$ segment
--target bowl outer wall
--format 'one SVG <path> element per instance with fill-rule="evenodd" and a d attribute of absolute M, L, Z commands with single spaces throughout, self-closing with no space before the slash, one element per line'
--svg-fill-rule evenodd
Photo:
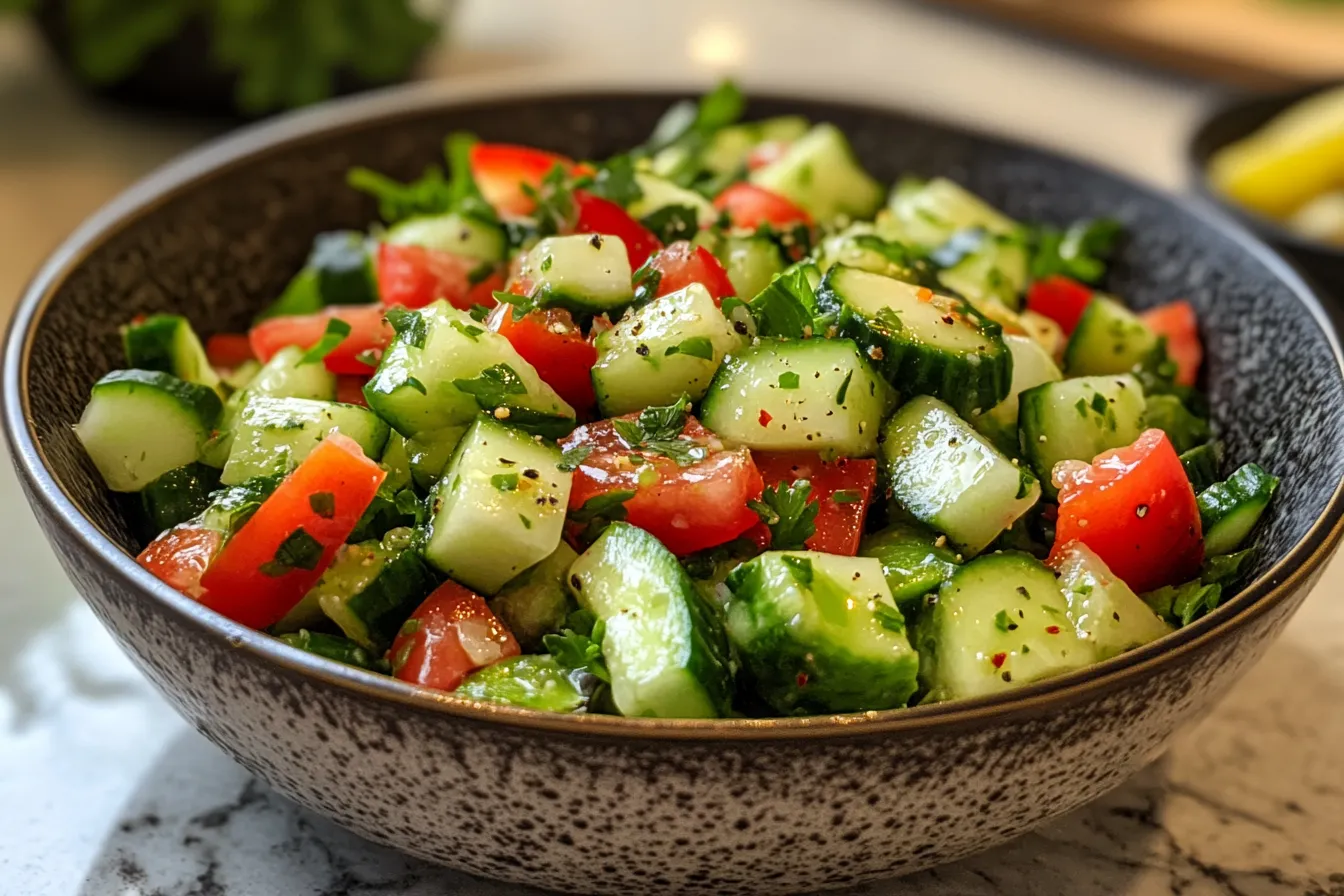
<path fill-rule="evenodd" d="M 1113 208 L 1139 228 L 1135 242 L 1144 266 L 1119 266 L 1116 286 L 1145 305 L 1158 301 L 1157 284 L 1180 285 L 1208 315 L 1215 405 L 1249 408 L 1227 437 L 1233 459 L 1259 458 L 1291 476 L 1265 534 L 1270 547 L 1255 583 L 1231 606 L 1168 640 L 1165 651 L 1137 651 L 1095 672 L 1024 689 L 1008 708 L 993 700 L 841 720 L 652 725 L 636 720 L 547 718 L 463 704 L 318 663 L 216 618 L 157 584 L 99 535 L 131 548 L 130 535 L 68 435 L 90 379 L 116 363 L 115 323 L 139 310 L 163 310 L 176 297 L 195 295 L 199 325 L 233 328 L 300 262 L 312 232 L 334 223 L 361 226 L 372 214 L 367 202 L 330 187 L 348 163 L 367 160 L 410 177 L 431 157 L 436 135 L 462 122 L 493 138 L 532 139 L 583 155 L 640 138 L 666 98 L 605 97 L 431 112 L 428 91 L 411 91 L 343 105 L 266 128 L 187 160 L 92 222 L 41 275 L 17 316 L 6 371 L 7 426 L 22 480 L 75 583 L 142 668 L 198 728 L 291 796 L 376 839 L 479 873 L 558 886 L 591 886 L 595 855 L 613 857 L 601 885 L 619 892 L 662 875 L 685 886 L 703 872 L 729 889 L 833 886 L 937 862 L 992 844 L 1115 784 L 1159 749 L 1176 725 L 1195 717 L 1225 690 L 1283 624 L 1338 538 L 1339 422 L 1307 411 L 1297 428 L 1337 447 L 1269 445 L 1276 432 L 1294 430 L 1248 382 L 1218 379 L 1230 367 L 1255 373 L 1258 345 L 1299 338 L 1307 368 L 1303 393 L 1326 408 L 1339 404 L 1338 354 L 1308 293 L 1282 264 L 1244 236 L 1090 168 L 899 116 L 847 107 L 764 103 L 756 111 L 771 113 L 795 107 L 854 129 L 859 154 L 885 178 L 903 169 L 956 175 L 1018 215 L 1060 220 Z M 47 383 L 31 396 L 17 394 L 28 353 L 24 332 L 53 290 L 67 309 L 60 338 L 35 339 L 34 357 L 92 374 L 73 386 Z M 1291 327 L 1259 313 L 1235 278 L 1249 272 L 1257 288 L 1303 297 Z M 187 177 L 250 146 L 254 151 L 178 194 L 152 198 L 165 181 Z M 396 128 L 369 120 L 320 145 L 303 135 L 366 115 L 399 117 Z M 1213 298 L 1245 311 L 1245 326 L 1217 318 Z M 1242 345 L 1247 325 L 1278 326 L 1273 339 Z M 30 442 L 24 410 L 34 411 L 41 453 Z M 149 203 L 110 236 L 102 230 L 142 203 Z M 42 473 L 43 454 L 62 471 L 59 486 Z M 78 493 L 94 522 L 75 514 L 68 495 Z M 638 830 L 649 817 L 666 838 Z M 266 135 L 299 141 L 268 149 Z M 1060 178 L 1080 187 L 1060 199 Z M 115 314 L 93 307 L 112 295 Z M 619 123 L 594 133 L 597 119 Z"/>

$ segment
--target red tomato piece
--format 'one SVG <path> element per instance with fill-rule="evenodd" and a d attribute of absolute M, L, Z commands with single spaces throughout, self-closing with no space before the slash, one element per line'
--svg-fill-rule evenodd
<path fill-rule="evenodd" d="M 487 317 L 486 326 L 506 337 L 522 357 L 536 368 L 539 376 L 582 415 L 590 416 L 597 404 L 591 380 L 591 370 L 597 359 L 597 350 L 575 323 L 569 311 L 556 308 L 530 311 L 520 319 L 514 319 L 513 306 L 500 305 Z"/>
<path fill-rule="evenodd" d="M 201 577 L 201 603 L 237 622 L 262 630 L 280 620 L 319 579 L 370 503 L 387 473 L 365 455 L 357 442 L 336 432 L 319 444 L 228 541 Z"/>
<path fill-rule="evenodd" d="M 632 271 L 643 265 L 653 253 L 662 248 L 662 243 L 656 236 L 627 213 L 620 205 L 577 189 L 573 194 L 577 215 L 574 231 L 580 233 L 618 236 L 625 245 Z"/>
<path fill-rule="evenodd" d="M 654 534 L 675 554 L 684 555 L 729 541 L 746 532 L 760 520 L 746 502 L 759 499 L 764 484 L 748 450 L 726 448 L 718 438 L 690 416 L 679 438 L 707 447 L 707 457 L 682 468 L 673 460 L 655 453 L 631 449 L 617 433 L 610 419 L 580 426 L 560 444 L 567 450 L 584 445 L 592 450 L 575 472 L 569 507 L 577 509 L 590 499 L 613 491 L 630 490 L 635 494 L 625 502 L 627 521 Z M 643 459 L 638 464 L 630 459 L 633 455 Z"/>
<path fill-rule="evenodd" d="M 512 634 L 489 609 L 484 599 L 453 581 L 447 581 L 436 589 L 414 612 L 394 641 L 388 654 L 394 676 L 404 681 L 443 691 L 453 691 L 470 672 L 520 653 L 520 648 Z"/>
<path fill-rule="evenodd" d="M 420 308 L 444 298 L 457 309 L 468 310 L 473 304 L 471 274 L 482 264 L 479 260 L 448 252 L 418 246 L 381 243 L 378 250 L 377 269 L 378 290 L 382 304 L 389 307 L 399 305 L 410 309 Z M 485 304 L 494 306 L 492 298 Z"/>
<path fill-rule="evenodd" d="M 505 278 L 503 272 L 497 270 L 471 288 L 467 296 L 466 301 L 468 310 L 477 305 L 489 308 L 495 307 L 498 303 L 492 294 L 497 291 L 503 291 L 505 287 Z"/>
<path fill-rule="evenodd" d="M 368 381 L 370 377 L 359 375 L 341 375 L 337 377 L 336 390 L 336 400 L 345 403 L 358 405 L 367 407 L 367 402 L 363 390 L 364 386 Z"/>
<path fill-rule="evenodd" d="M 200 581 L 222 542 L 222 534 L 216 530 L 184 524 L 163 532 L 136 557 L 138 563 L 168 585 L 188 596 L 199 599 L 203 592 Z"/>
<path fill-rule="evenodd" d="M 285 346 L 295 345 L 307 349 L 322 339 L 330 319 L 337 318 L 350 325 L 351 331 L 335 349 L 326 355 L 324 363 L 328 370 L 338 374 L 369 375 L 375 367 L 359 357 L 367 352 L 381 353 L 392 340 L 395 331 L 384 321 L 385 308 L 378 305 L 354 305 L 350 306 L 333 306 L 313 314 L 275 317 L 259 322 L 249 333 L 250 344 L 258 359 L 264 363 Z"/>
<path fill-rule="evenodd" d="M 255 358 L 249 339 L 248 334 L 221 333 L 208 336 L 205 347 L 208 362 L 215 368 L 231 369 Z"/>
<path fill-rule="evenodd" d="M 1193 307 L 1187 300 L 1178 300 L 1149 310 L 1140 315 L 1141 319 L 1155 334 L 1165 337 L 1168 356 L 1176 363 L 1178 370 L 1176 379 L 1181 385 L 1191 386 L 1195 384 L 1204 354 L 1198 331 L 1197 318 Z"/>
<path fill-rule="evenodd" d="M 498 143 L 477 143 L 472 147 L 469 158 L 473 177 L 484 198 L 502 214 L 515 215 L 528 215 L 535 207 L 535 201 L 521 189 L 524 184 L 536 189 L 556 164 L 563 164 L 572 169 L 575 165 L 570 159 L 554 153 L 518 145 Z"/>
<path fill-rule="evenodd" d="M 648 265 L 660 274 L 656 296 L 663 296 L 681 289 L 692 283 L 702 283 L 718 305 L 723 297 L 734 295 L 735 291 L 724 268 L 714 255 L 702 246 L 697 246 L 687 241 L 676 241 L 650 258 Z"/>
<path fill-rule="evenodd" d="M 1071 335 L 1094 293 L 1088 286 L 1062 275 L 1053 275 L 1032 284 L 1028 292 L 1026 304 L 1027 309 L 1051 319 L 1058 323 L 1066 335 Z"/>
<path fill-rule="evenodd" d="M 727 213 L 733 228 L 753 231 L 767 223 L 777 229 L 789 228 L 799 224 L 812 225 L 812 218 L 807 212 L 783 196 L 746 182 L 740 182 L 727 187 L 714 199 L 714 207 Z"/>
<path fill-rule="evenodd" d="M 755 170 L 772 163 L 782 157 L 791 145 L 790 141 L 773 140 L 759 143 L 749 151 L 745 163 L 748 170 Z"/>
<path fill-rule="evenodd" d="M 1059 549 L 1073 541 L 1084 543 L 1105 562 L 1112 572 L 1138 593 L 1192 579 L 1199 573 L 1204 554 L 1200 515 L 1193 490 L 1170 440 L 1161 430 L 1151 429 L 1143 433 L 1132 445 L 1100 454 L 1090 465 L 1078 463 L 1056 478 L 1060 488 L 1055 546 Z"/>
<path fill-rule="evenodd" d="M 753 452 L 753 457 L 767 488 L 806 479 L 811 485 L 809 501 L 818 505 L 814 534 L 806 541 L 806 547 L 811 550 L 853 557 L 857 552 L 867 512 L 876 483 L 877 464 L 874 459 L 841 458 L 827 463 L 816 452 Z M 756 535 L 763 536 L 762 547 L 768 547 L 770 531 L 762 525 Z"/>

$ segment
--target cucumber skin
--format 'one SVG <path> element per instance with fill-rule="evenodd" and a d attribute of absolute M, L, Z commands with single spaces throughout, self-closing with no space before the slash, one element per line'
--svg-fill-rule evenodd
<path fill-rule="evenodd" d="M 1191 449 L 1181 454 L 1180 459 L 1193 488 L 1197 493 L 1205 490 L 1219 481 L 1219 472 L 1222 452 L 1221 445 L 1216 442 L 1209 442 Z"/>
<path fill-rule="evenodd" d="M 898 523 L 863 537 L 857 555 L 875 558 L 881 562 L 886 580 L 898 607 L 908 615 L 918 610 L 924 596 L 936 590 L 952 575 L 959 564 L 956 552 L 949 547 L 936 545 L 936 533 L 919 524 Z"/>
<path fill-rule="evenodd" d="M 1159 395 L 1148 397 L 1145 415 L 1145 428 L 1155 428 L 1163 430 L 1168 436 L 1177 454 L 1184 454 L 1207 442 L 1212 434 L 1208 421 L 1191 413 L 1176 395 Z"/>
<path fill-rule="evenodd" d="M 297 632 L 278 635 L 277 639 L 300 650 L 347 665 L 372 671 L 383 671 L 378 660 L 371 657 L 365 649 L 349 639 L 343 637 L 301 629 Z"/>
<path fill-rule="evenodd" d="M 456 696 L 476 701 L 496 703 L 526 709 L 564 713 L 579 712 L 587 706 L 588 697 L 577 681 L 580 675 L 563 669 L 551 655 L 523 655 L 505 659 L 478 670 L 467 677 L 454 692 Z"/>
<path fill-rule="evenodd" d="M 521 573 L 505 585 L 489 602 L 490 608 L 513 634 L 524 650 L 540 650 L 544 635 L 561 631 L 571 611 L 577 609 L 566 583 L 569 568 L 579 555 L 563 540 L 550 556 Z"/>
<path fill-rule="evenodd" d="M 1249 463 L 1235 470 L 1224 482 L 1216 483 L 1198 494 L 1197 499 L 1203 530 L 1206 555 L 1228 554 L 1236 550 L 1245 540 L 1277 490 L 1279 480 L 1254 463 Z"/>
<path fill-rule="evenodd" d="M 363 622 L 367 633 L 367 639 L 362 646 L 381 652 L 391 645 L 400 628 L 429 593 L 437 586 L 439 579 L 414 549 L 408 547 L 401 550 L 385 563 L 378 576 L 365 588 L 345 601 L 347 610 Z"/>
<path fill-rule="evenodd" d="M 219 489 L 219 470 L 199 463 L 195 463 L 167 472 L 146 486 L 140 493 L 141 508 L 148 525 L 147 533 L 151 538 L 183 522 L 197 517 L 211 504 L 213 492 Z"/>

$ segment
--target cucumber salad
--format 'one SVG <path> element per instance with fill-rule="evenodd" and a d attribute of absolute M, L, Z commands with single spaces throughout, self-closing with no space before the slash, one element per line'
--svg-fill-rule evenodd
<path fill-rule="evenodd" d="M 1016 221 L 948 178 L 902 179 L 888 189 L 863 169 L 839 128 L 794 117 L 742 122 L 743 97 L 727 83 L 697 102 L 673 105 L 645 143 L 608 159 L 584 160 L 455 133 L 445 141 L 445 162 L 408 183 L 356 168 L 348 182 L 376 199 L 379 219 L 368 231 L 319 235 L 306 264 L 245 333 L 198 336 L 184 316 L 156 313 L 123 327 L 126 366 L 99 379 L 75 431 L 110 490 L 128 495 L 147 540 L 138 562 L 164 582 L 231 620 L 273 634 L 293 648 L 467 699 L 552 711 L 691 718 L 854 713 L 993 694 L 1087 666 L 1158 638 L 1216 608 L 1249 568 L 1247 540 L 1278 482 L 1254 463 L 1226 470 L 1196 381 L 1203 354 L 1192 305 L 1180 300 L 1139 314 L 1101 287 L 1122 229 L 1107 219 L 1053 225 Z"/>

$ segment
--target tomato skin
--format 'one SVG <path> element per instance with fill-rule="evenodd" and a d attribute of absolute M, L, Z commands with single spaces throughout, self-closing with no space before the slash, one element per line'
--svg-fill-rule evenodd
<path fill-rule="evenodd" d="M 611 419 L 580 426 L 560 444 L 565 450 L 583 445 L 594 449 L 576 469 L 569 507 L 576 510 L 589 499 L 613 491 L 629 489 L 636 493 L 625 504 L 627 522 L 651 532 L 676 555 L 685 555 L 729 541 L 751 529 L 760 519 L 746 502 L 759 499 L 763 486 L 761 475 L 747 449 L 730 449 L 692 417 L 688 417 L 680 438 L 706 446 L 709 450 L 706 458 L 683 468 L 667 457 L 629 448 L 616 432 Z M 638 466 L 629 459 L 632 454 L 645 458 Z M 634 413 L 622 419 L 636 419 Z"/>
<path fill-rule="evenodd" d="M 215 368 L 233 369 L 248 361 L 256 359 L 247 334 L 233 333 L 218 333 L 208 337 L 205 347 L 208 362 Z"/>
<path fill-rule="evenodd" d="M 511 633 L 490 610 L 484 599 L 450 579 L 440 586 L 417 608 L 392 644 L 388 656 L 393 665 L 393 675 L 398 679 L 438 690 L 451 692 L 474 670 L 520 653 L 519 645 Z"/>
<path fill-rule="evenodd" d="M 200 579 L 202 604 L 237 622 L 261 630 L 280 620 L 319 579 L 370 503 L 387 473 L 365 455 L 357 442 L 336 432 L 325 438 L 225 544 Z M 277 575 L 269 575 L 261 569 L 273 560 L 280 545 L 300 528 L 320 545 L 323 552 L 312 569 L 293 568 Z M 331 508 L 314 507 L 309 498 L 320 493 L 332 494 Z"/>
<path fill-rule="evenodd" d="M 1066 336 L 1072 333 L 1093 295 L 1093 291 L 1084 284 L 1062 275 L 1053 275 L 1032 284 L 1027 294 L 1026 309 L 1052 319 L 1061 326 Z"/>
<path fill-rule="evenodd" d="M 727 187 L 714 200 L 714 207 L 727 213 L 734 229 L 755 230 L 766 223 L 780 230 L 800 224 L 809 225 L 813 223 L 811 216 L 803 209 L 784 197 L 765 189 L 746 182 L 740 182 Z"/>
<path fill-rule="evenodd" d="M 1190 580 L 1198 575 L 1204 556 L 1201 521 L 1194 492 L 1171 442 L 1162 430 L 1151 429 L 1143 433 L 1132 445 L 1100 454 L 1090 465 L 1081 465 L 1062 477 L 1053 561 L 1069 542 L 1080 542 L 1096 553 L 1119 578 L 1139 593 Z"/>
<path fill-rule="evenodd" d="M 679 290 L 695 282 L 703 285 L 718 305 L 724 297 L 734 295 L 735 291 L 725 269 L 715 256 L 702 246 L 697 246 L 687 241 L 676 241 L 651 257 L 647 265 L 660 273 L 656 296 L 663 296 Z"/>
<path fill-rule="evenodd" d="M 443 298 L 461 311 L 471 308 L 473 288 L 469 277 L 482 264 L 479 260 L 448 252 L 418 246 L 383 243 L 378 247 L 377 266 L 378 293 L 383 306 L 401 306 L 411 309 L 421 308 Z M 494 306 L 493 298 L 487 304 Z"/>
<path fill-rule="evenodd" d="M 569 311 L 562 309 L 533 310 L 515 321 L 512 306 L 500 305 L 487 317 L 486 326 L 507 338 L 520 355 L 537 369 L 538 375 L 581 414 L 590 416 L 596 407 L 596 400 L 591 378 L 591 370 L 597 359 L 597 350 L 575 323 Z"/>
<path fill-rule="evenodd" d="M 499 143 L 477 143 L 470 149 L 469 162 L 473 177 L 484 198 L 502 214 L 515 215 L 527 215 L 535 209 L 535 202 L 521 188 L 525 184 L 535 189 L 557 163 L 573 168 L 573 161 L 558 154 L 519 145 Z"/>
<path fill-rule="evenodd" d="M 137 556 L 137 562 L 163 582 L 186 595 L 199 599 L 204 592 L 200 580 L 218 550 L 224 536 L 216 530 L 182 524 L 161 534 Z"/>
<path fill-rule="evenodd" d="M 367 407 L 367 402 L 363 390 L 365 384 L 369 381 L 369 377 L 360 375 L 341 375 L 337 377 L 336 392 L 336 400 L 339 402 Z"/>
<path fill-rule="evenodd" d="M 308 349 L 321 339 L 330 320 L 334 318 L 342 320 L 351 326 L 351 333 L 323 360 L 327 369 L 337 374 L 370 375 L 374 368 L 357 357 L 368 350 L 380 354 L 391 342 L 395 331 L 383 320 L 387 309 L 378 305 L 333 306 L 313 314 L 275 317 L 260 322 L 249 332 L 249 341 L 257 359 L 266 364 L 280 349 L 293 344 Z"/>
<path fill-rule="evenodd" d="M 857 552 L 867 513 L 876 484 L 877 462 L 873 459 L 840 458 L 826 463 L 816 452 L 753 452 L 753 457 L 767 488 L 806 479 L 812 484 L 808 502 L 818 505 L 814 534 L 806 541 L 806 547 L 810 550 L 853 557 Z M 769 530 L 763 525 L 751 534 L 764 549 L 769 545 Z M 858 498 L 853 501 L 834 501 L 836 492 L 854 493 L 843 496 Z"/>
<path fill-rule="evenodd" d="M 620 205 L 577 189 L 573 194 L 577 215 L 574 232 L 618 236 L 625 245 L 632 271 L 643 265 L 651 255 L 663 247 L 659 238 L 629 215 Z"/>
<path fill-rule="evenodd" d="M 1139 318 L 1157 335 L 1165 337 L 1168 356 L 1178 366 L 1176 381 L 1182 385 L 1191 386 L 1195 384 L 1204 354 L 1198 331 L 1197 317 L 1193 307 L 1187 300 L 1177 300 L 1142 313 Z"/>

